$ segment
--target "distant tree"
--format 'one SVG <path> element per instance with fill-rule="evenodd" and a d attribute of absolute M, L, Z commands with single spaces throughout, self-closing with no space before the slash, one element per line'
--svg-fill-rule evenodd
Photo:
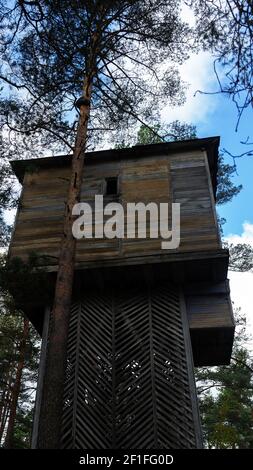
<path fill-rule="evenodd" d="M 148 125 L 142 123 L 139 128 L 136 132 L 131 131 L 131 135 L 126 129 L 126 132 L 123 132 L 118 136 L 117 141 L 115 148 L 126 148 L 132 145 L 146 145 L 179 140 L 183 140 L 192 139 L 196 138 L 196 127 L 190 124 L 182 123 L 178 120 L 170 122 L 169 124 L 161 123 L 159 119 L 157 118 Z"/>
<path fill-rule="evenodd" d="M 24 402 L 23 396 L 19 401 L 21 402 L 21 406 L 19 406 L 17 411 L 15 424 L 13 437 L 12 441 L 13 449 L 31 449 L 31 442 L 34 411 L 32 406 L 31 410 L 29 406 L 25 407 Z M 31 399 L 29 396 L 28 404 L 31 405 Z"/>
<path fill-rule="evenodd" d="M 148 144 L 153 144 L 163 142 L 167 142 L 180 140 L 195 139 L 196 137 L 196 127 L 190 124 L 182 123 L 177 120 L 167 124 L 162 124 L 158 121 L 150 126 L 141 125 L 138 131 L 137 136 L 137 144 L 145 145 Z"/>
<path fill-rule="evenodd" d="M 252 411 L 253 403 L 253 359 L 247 347 L 248 338 L 245 332 L 246 319 L 237 310 L 237 329 L 233 349 L 231 363 L 229 366 L 209 367 L 197 369 L 196 374 L 202 424 L 205 446 L 209 448 L 224 449 L 228 448 L 251 449 L 253 446 L 253 415 Z"/>
<path fill-rule="evenodd" d="M 4 443 L 4 447 L 9 448 L 13 448 L 14 429 L 17 412 L 17 406 L 21 388 L 22 375 L 25 365 L 25 356 L 27 347 L 27 343 L 29 335 L 29 321 L 26 317 L 23 320 L 23 328 L 21 331 L 21 336 L 19 341 L 17 345 L 17 363 L 16 368 L 13 379 L 14 379 L 10 390 L 9 413 L 8 418 L 6 429 L 6 434 Z"/>
<path fill-rule="evenodd" d="M 22 447 L 26 446 L 31 436 L 31 412 L 33 409 L 38 369 L 38 360 L 40 345 L 40 341 L 37 334 L 27 318 L 24 318 L 22 311 L 18 309 L 6 287 L 11 284 L 6 277 L 10 278 L 10 272 L 7 276 L 7 270 L 5 261 L 2 255 L 0 270 L 0 445 L 9 448 Z M 17 265 L 16 263 L 15 274 L 15 278 L 17 281 Z M 19 299 L 22 303 L 22 296 L 20 293 Z M 24 276 L 24 269 L 20 276 Z M 20 290 L 24 291 L 22 284 Z"/>
<path fill-rule="evenodd" d="M 23 318 L 23 313 L 11 311 L 7 308 L 2 306 L 0 313 L 0 421 L 0 443 L 7 448 L 23 447 L 28 440 L 30 444 L 31 430 L 31 419 L 27 421 L 34 404 L 38 365 L 39 346 L 40 342 L 38 337 L 35 333 L 28 320 Z M 23 438 L 18 437 L 18 427 L 23 429 Z"/>
<path fill-rule="evenodd" d="M 224 157 L 222 153 L 220 153 L 218 163 L 217 186 L 217 197 L 216 201 L 218 205 L 224 204 L 228 202 L 241 191 L 242 185 L 236 186 L 231 179 L 234 175 L 236 171 L 235 165 L 230 165 L 224 162 Z"/>
<path fill-rule="evenodd" d="M 8 163 L 8 158 L 4 155 L 3 146 L 3 140 L 0 134 L 0 248 L 7 247 L 10 235 L 10 228 L 7 224 L 4 217 L 4 211 L 7 209 L 11 209 L 16 206 L 17 198 L 17 192 L 15 189 L 14 176 Z"/>
<path fill-rule="evenodd" d="M 219 206 L 231 201 L 233 197 L 239 194 L 242 189 L 242 185 L 235 185 L 232 179 L 236 172 L 236 166 L 224 162 L 224 155 L 220 152 L 218 160 L 217 183 L 216 200 L 216 204 Z M 226 222 L 226 219 L 219 216 L 217 212 L 219 228 L 221 236 L 223 236 L 223 226 Z"/>
<path fill-rule="evenodd" d="M 10 233 L 11 229 L 6 222 L 4 216 L 4 212 L 1 208 L 0 210 L 0 248 L 7 247 L 10 237 Z"/>
<path fill-rule="evenodd" d="M 243 272 L 252 271 L 253 267 L 253 248 L 251 245 L 242 243 L 236 244 L 228 243 L 224 242 L 224 247 L 229 249 L 230 256 L 229 265 L 229 269 L 232 271 Z"/>

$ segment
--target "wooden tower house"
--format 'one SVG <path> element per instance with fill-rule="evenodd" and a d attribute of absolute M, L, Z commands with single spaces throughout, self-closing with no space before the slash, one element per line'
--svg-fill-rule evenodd
<path fill-rule="evenodd" d="M 193 370 L 194 366 L 229 364 L 233 340 L 234 328 L 227 277 L 228 263 L 228 251 L 222 248 L 217 223 L 215 205 L 219 137 L 131 147 L 126 149 L 93 152 L 86 155 L 81 201 L 89 203 L 93 208 L 95 195 L 104 195 L 104 203 L 120 202 L 124 209 L 129 202 L 181 203 L 180 235 L 180 246 L 171 250 L 161 249 L 161 238 L 95 238 L 78 240 L 76 258 L 74 287 L 68 338 L 67 362 L 62 415 L 62 448 L 97 449 L 201 448 L 201 433 Z M 18 257 L 26 261 L 31 251 L 43 257 L 48 279 L 54 284 L 63 224 L 64 204 L 67 194 L 70 169 L 70 156 L 52 157 L 12 162 L 13 169 L 23 187 L 20 206 L 17 216 L 9 254 L 10 258 Z M 29 301 L 23 310 L 42 336 L 42 348 L 33 435 L 33 445 L 36 449 L 39 430 L 39 413 L 47 351 L 50 305 L 41 297 L 34 304 Z"/>

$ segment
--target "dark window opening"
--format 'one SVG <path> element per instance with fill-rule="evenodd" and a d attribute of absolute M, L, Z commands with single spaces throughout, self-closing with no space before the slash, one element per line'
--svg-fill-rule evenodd
<path fill-rule="evenodd" d="M 106 179 L 106 183 L 105 194 L 108 195 L 117 195 L 118 193 L 118 178 L 116 177 L 111 177 Z"/>

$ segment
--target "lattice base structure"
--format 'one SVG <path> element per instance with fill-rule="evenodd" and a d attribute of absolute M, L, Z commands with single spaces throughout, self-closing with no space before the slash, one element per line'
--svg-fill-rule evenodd
<path fill-rule="evenodd" d="M 62 436 L 62 448 L 71 449 L 140 449 L 197 448 L 201 447 L 201 437 L 188 326 L 183 296 L 178 288 L 166 282 L 158 286 L 146 287 L 98 290 L 83 292 L 72 306 L 68 345 L 68 359 L 65 388 L 65 401 L 63 413 Z"/>

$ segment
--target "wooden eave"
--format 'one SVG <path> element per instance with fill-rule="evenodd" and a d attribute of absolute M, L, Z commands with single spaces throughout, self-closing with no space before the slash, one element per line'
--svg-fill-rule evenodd
<path fill-rule="evenodd" d="M 188 152 L 196 150 L 205 150 L 207 154 L 214 193 L 216 196 L 217 182 L 218 156 L 218 149 L 220 140 L 219 136 L 205 138 L 171 142 L 145 145 L 136 145 L 130 148 L 118 149 L 113 149 L 91 152 L 87 152 L 85 158 L 85 164 L 87 165 L 97 163 L 122 159 L 152 157 L 166 154 L 182 152 Z M 26 171 L 35 171 L 44 168 L 44 169 L 69 166 L 71 162 L 71 155 L 60 155 L 34 159 L 20 160 L 15 160 L 11 161 L 11 165 L 16 176 L 22 185 L 24 177 Z"/>

